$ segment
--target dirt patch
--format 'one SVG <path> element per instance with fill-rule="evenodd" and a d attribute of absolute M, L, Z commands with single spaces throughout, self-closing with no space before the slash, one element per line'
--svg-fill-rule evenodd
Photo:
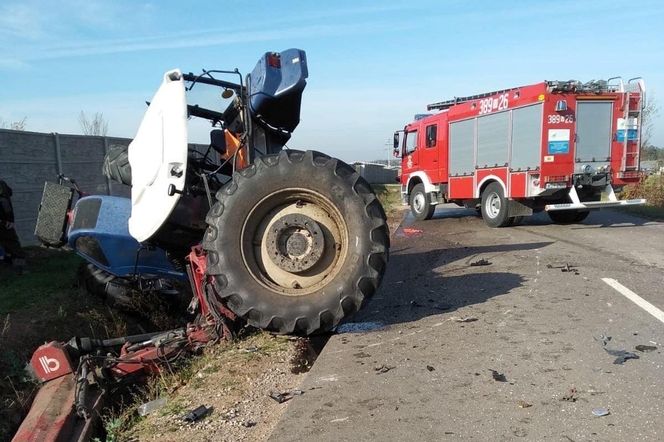
<path fill-rule="evenodd" d="M 190 379 L 182 386 L 161 396 L 167 398 L 166 405 L 143 418 L 136 418 L 134 410 L 126 410 L 124 415 L 108 422 L 106 428 L 120 427 L 117 420 L 131 418 L 127 414 L 134 414 L 134 426 L 118 435 L 117 440 L 134 439 L 143 440 L 196 441 L 261 441 L 267 439 L 290 401 L 297 401 L 302 393 L 298 389 L 303 378 L 302 359 L 310 360 L 307 354 L 311 350 L 304 339 L 275 336 L 263 332 L 259 332 L 238 342 L 222 344 L 209 348 L 203 356 L 195 360 L 190 370 Z M 212 408 L 211 414 L 196 422 L 187 424 L 183 419 L 184 414 L 202 405 Z M 291 398 L 281 404 L 271 397 L 271 393 L 280 393 Z"/>

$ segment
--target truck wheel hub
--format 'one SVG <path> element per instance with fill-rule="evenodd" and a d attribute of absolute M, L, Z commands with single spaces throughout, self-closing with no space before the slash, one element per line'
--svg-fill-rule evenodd
<path fill-rule="evenodd" d="M 280 218 L 270 227 L 267 237 L 267 243 L 268 255 L 273 263 L 285 271 L 296 273 L 306 271 L 315 265 L 322 258 L 325 243 L 323 233 L 318 223 L 308 216 L 301 214 L 289 214 Z"/>

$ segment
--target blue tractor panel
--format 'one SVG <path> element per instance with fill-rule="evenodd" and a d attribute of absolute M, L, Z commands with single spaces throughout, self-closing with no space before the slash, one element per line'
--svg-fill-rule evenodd
<path fill-rule="evenodd" d="M 251 113 L 257 119 L 270 127 L 288 132 L 292 132 L 299 124 L 301 99 L 308 75 L 305 51 L 298 49 L 289 49 L 278 53 L 274 52 L 266 53 L 259 61 L 251 74 L 251 82 L 249 88 Z"/>
<path fill-rule="evenodd" d="M 140 244 L 128 232 L 128 222 L 131 212 L 131 200 L 127 198 L 108 196 L 88 196 L 78 200 L 73 211 L 73 220 L 68 232 L 68 245 L 84 258 L 104 270 L 118 277 L 128 277 L 137 274 L 186 279 L 186 273 L 176 270 L 168 259 L 164 250 L 147 244 Z"/>

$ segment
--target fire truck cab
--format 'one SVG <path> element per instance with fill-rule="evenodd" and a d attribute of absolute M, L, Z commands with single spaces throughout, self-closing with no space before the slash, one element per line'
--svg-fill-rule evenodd
<path fill-rule="evenodd" d="M 439 112 L 415 116 L 415 120 L 394 134 L 394 155 L 401 158 L 401 191 L 404 202 L 410 204 L 413 215 L 420 220 L 431 218 L 437 203 L 450 202 L 478 210 L 487 224 L 493 228 L 517 224 L 523 217 L 544 210 L 555 223 L 576 223 L 585 219 L 590 210 L 611 206 L 644 204 L 645 200 L 618 200 L 613 190 L 640 179 L 641 116 L 645 103 L 645 82 L 638 77 L 625 82 L 617 77 L 604 81 L 550 81 L 430 104 L 427 109 Z"/>

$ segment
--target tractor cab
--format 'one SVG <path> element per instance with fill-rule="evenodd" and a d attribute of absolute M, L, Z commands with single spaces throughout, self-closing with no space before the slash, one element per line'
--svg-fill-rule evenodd
<path fill-rule="evenodd" d="M 308 74 L 304 50 L 290 49 L 279 53 L 266 53 L 258 62 L 252 73 L 243 78 L 239 71 L 204 70 L 201 74 L 183 73 L 177 69 L 166 72 L 160 87 L 151 101 L 135 138 L 129 147 L 129 160 L 132 172 L 132 207 L 128 230 L 137 241 L 142 242 L 154 237 L 165 224 L 172 224 L 181 232 L 204 229 L 205 214 L 209 208 L 205 203 L 233 172 L 250 164 L 253 156 L 280 152 L 299 122 L 302 95 Z M 189 146 L 191 120 L 201 121 L 210 128 L 210 144 L 202 151 Z M 172 238 L 172 229 L 168 228 L 160 236 L 164 239 Z M 236 82 L 226 80 L 231 75 Z"/>

